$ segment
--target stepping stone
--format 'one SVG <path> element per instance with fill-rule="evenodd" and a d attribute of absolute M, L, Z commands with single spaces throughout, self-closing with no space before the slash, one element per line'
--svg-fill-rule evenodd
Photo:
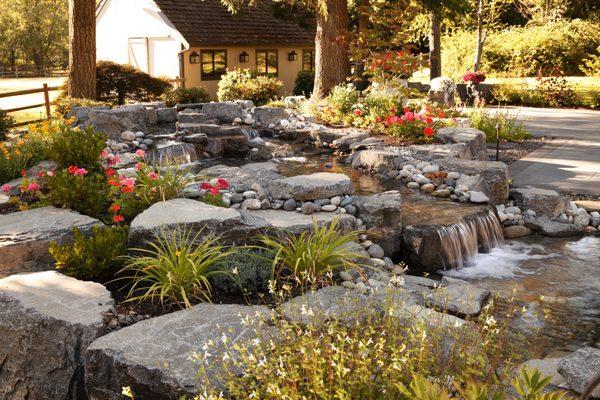
<path fill-rule="evenodd" d="M 67 242 L 73 239 L 73 227 L 77 227 L 81 231 L 85 233 L 90 232 L 93 226 L 103 226 L 100 221 L 67 209 L 62 209 L 51 207 L 45 207 L 3 215 L 0 215 L 0 278 L 16 273 L 38 271 L 52 268 L 53 259 L 47 250 L 51 241 L 62 243 Z"/>
<path fill-rule="evenodd" d="M 352 194 L 354 190 L 352 182 L 350 178 L 344 174 L 338 173 L 319 172 L 307 175 L 299 175 L 270 182 L 268 186 L 270 193 L 274 199 L 288 199 L 292 198 L 296 200 L 311 200 L 334 197 L 339 195 Z"/>
<path fill-rule="evenodd" d="M 27 274 L 14 275 L 0 280 L 0 358 L 2 366 L 0 370 L 0 399 L 76 399 L 85 398 L 83 374 L 83 355 L 89 344 L 104 333 L 105 326 L 102 313 L 109 312 L 114 306 L 110 293 L 102 284 L 80 281 L 53 271 L 46 271 Z"/>
<path fill-rule="evenodd" d="M 159 400 L 166 399 L 177 399 L 184 395 L 191 399 L 198 393 L 200 380 L 197 375 L 201 367 L 200 360 L 194 358 L 194 354 L 205 355 L 203 348 L 209 341 L 214 341 L 216 346 L 205 349 L 211 354 L 205 361 L 209 380 L 217 389 L 221 388 L 228 373 L 222 359 L 224 349 L 231 350 L 236 343 L 243 344 L 255 337 L 258 328 L 262 335 L 270 336 L 269 328 L 260 328 L 252 322 L 269 319 L 273 313 L 265 306 L 255 306 L 200 304 L 191 308 L 142 321 L 102 337 L 89 346 L 85 355 L 85 372 L 86 386 L 90 400 L 121 399 L 122 388 L 127 386 L 131 388 L 135 398 Z M 228 338 L 227 344 L 223 344 L 222 339 L 224 335 Z"/>

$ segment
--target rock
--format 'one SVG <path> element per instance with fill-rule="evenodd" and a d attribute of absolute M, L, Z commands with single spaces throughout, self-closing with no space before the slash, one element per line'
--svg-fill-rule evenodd
<path fill-rule="evenodd" d="M 485 133 L 474 128 L 467 128 L 447 127 L 445 128 L 441 128 L 436 131 L 435 137 L 437 138 L 446 144 L 463 144 L 467 146 L 471 155 L 472 159 L 484 161 L 488 161 L 486 139 Z"/>
<path fill-rule="evenodd" d="M 374 258 L 382 259 L 385 255 L 384 249 L 379 245 L 378 244 L 374 244 L 369 247 L 367 251 L 370 256 Z"/>
<path fill-rule="evenodd" d="M 348 158 L 354 168 L 361 168 L 377 172 L 381 172 L 401 169 L 407 162 L 411 160 L 411 156 L 409 152 L 403 149 L 394 147 L 387 147 L 383 149 L 371 149 L 359 151 L 353 154 Z"/>
<path fill-rule="evenodd" d="M 470 284 L 453 282 L 446 286 L 435 289 L 427 299 L 427 303 L 437 308 L 459 316 L 478 316 L 484 303 L 490 294 L 489 290 L 480 288 Z"/>
<path fill-rule="evenodd" d="M 83 356 L 90 343 L 103 334 L 105 328 L 103 314 L 109 312 L 114 306 L 110 293 L 102 284 L 80 281 L 52 271 L 14 275 L 0 280 L 0 358 L 2 366 L 0 370 L 0 397 L 4 399 L 86 399 L 83 377 Z"/>
<path fill-rule="evenodd" d="M 166 123 L 173 122 L 177 121 L 177 110 L 174 108 L 160 108 L 156 110 L 157 115 L 157 119 L 159 123 Z"/>
<path fill-rule="evenodd" d="M 112 108 L 108 106 L 97 106 L 95 107 L 73 107 L 67 115 L 67 120 L 74 118 L 74 122 L 73 122 L 72 126 L 78 126 L 82 125 L 86 121 L 87 121 L 89 117 L 89 113 L 93 111 L 106 111 Z"/>
<path fill-rule="evenodd" d="M 586 387 L 598 374 L 600 370 L 600 349 L 589 347 L 584 347 L 565 357 L 558 363 L 558 371 L 562 377 L 564 377 L 570 387 L 578 393 L 582 393 Z M 596 386 L 591 397 L 600 398 L 600 387 Z"/>
<path fill-rule="evenodd" d="M 319 213 L 311 215 L 305 215 L 301 213 L 290 212 L 282 210 L 272 210 L 242 211 L 244 223 L 255 230 L 259 229 L 262 232 L 268 232 L 271 234 L 280 236 L 290 234 L 298 234 L 302 232 L 312 230 L 315 222 L 320 226 L 332 223 L 332 221 L 337 220 L 339 229 L 344 233 L 356 228 L 356 218 L 347 214 Z M 243 227 L 238 227 L 240 237 L 245 231 Z"/>
<path fill-rule="evenodd" d="M 431 184 L 432 183 L 428 183 L 423 185 L 419 188 L 425 193 L 430 194 L 435 190 L 435 185 Z"/>
<path fill-rule="evenodd" d="M 227 180 L 232 190 L 239 191 L 245 191 L 250 190 L 253 183 L 258 183 L 264 187 L 268 181 L 282 178 L 279 174 L 277 165 L 272 162 L 264 162 L 260 163 L 254 163 L 246 164 L 241 167 L 233 167 L 222 165 L 218 165 L 198 171 L 198 176 L 216 178 L 222 177 Z"/>
<path fill-rule="evenodd" d="M 503 228 L 503 233 L 505 238 L 508 239 L 513 239 L 522 237 L 530 235 L 532 233 L 531 229 L 528 228 L 524 226 L 518 225 L 514 225 L 516 226 L 512 226 Z"/>
<path fill-rule="evenodd" d="M 136 136 L 134 132 L 128 131 L 123 131 L 120 136 L 121 140 L 125 141 L 126 142 L 131 142 L 135 140 L 136 138 Z"/>
<path fill-rule="evenodd" d="M 407 188 L 408 187 L 412 189 L 420 189 L 421 185 L 418 184 L 420 183 L 414 182 L 408 182 L 407 184 Z"/>
<path fill-rule="evenodd" d="M 540 371 L 544 377 L 551 377 L 550 388 L 552 390 L 557 390 L 566 386 L 566 381 L 558 372 L 558 365 L 562 358 L 546 358 L 544 359 L 533 359 L 528 361 L 524 363 L 519 366 L 519 370 L 524 369 L 532 370 L 536 369 Z"/>
<path fill-rule="evenodd" d="M 437 165 L 428 165 L 422 169 L 423 174 L 426 174 L 439 171 L 439 166 Z"/>
<path fill-rule="evenodd" d="M 473 203 L 486 203 L 490 200 L 484 193 L 476 191 L 471 191 L 470 194 L 470 201 Z"/>
<path fill-rule="evenodd" d="M 255 198 L 247 198 L 241 203 L 241 207 L 244 209 L 255 210 L 260 210 L 262 207 L 261 201 Z"/>
<path fill-rule="evenodd" d="M 327 212 L 332 212 L 336 211 L 338 207 L 337 206 L 332 204 L 330 204 L 322 206 L 322 211 Z"/>
<path fill-rule="evenodd" d="M 505 203 L 508 197 L 508 184 L 509 178 L 507 165 L 501 162 L 489 161 L 467 160 L 453 159 L 440 159 L 437 162 L 443 170 L 460 171 L 462 175 L 456 182 L 457 186 L 466 185 L 470 191 L 480 191 L 490 198 L 490 203 L 495 204 L 500 204 Z"/>
<path fill-rule="evenodd" d="M 252 112 L 255 120 L 266 126 L 273 124 L 277 125 L 281 122 L 279 121 L 289 118 L 290 116 L 289 112 L 284 108 L 274 107 L 261 106 L 259 107 L 255 107 Z"/>
<path fill-rule="evenodd" d="M 147 111 L 143 105 L 126 105 L 119 106 L 109 110 L 99 109 L 95 109 L 88 112 L 88 117 L 82 125 L 85 128 L 92 126 L 96 129 L 107 133 L 111 139 L 118 139 L 123 131 L 147 131 L 152 122 Z"/>
<path fill-rule="evenodd" d="M 591 220 L 590 216 L 586 213 L 584 214 L 580 214 L 575 216 L 573 220 L 573 224 L 580 227 L 585 227 L 589 225 Z"/>
<path fill-rule="evenodd" d="M 315 211 L 315 204 L 311 202 L 304 202 L 301 207 L 302 213 L 306 215 L 310 215 L 314 213 Z"/>
<path fill-rule="evenodd" d="M 581 235 L 583 231 L 582 227 L 567 223 L 563 223 L 555 221 L 546 221 L 542 223 L 540 231 L 543 235 L 547 236 L 556 237 L 565 237 Z"/>
<path fill-rule="evenodd" d="M 285 318 L 296 323 L 305 324 L 319 324 L 331 320 L 336 320 L 348 323 L 363 319 L 368 314 L 364 311 L 372 308 L 369 298 L 353 290 L 349 290 L 339 286 L 329 286 L 324 288 L 296 297 L 281 305 L 277 309 Z"/>
<path fill-rule="evenodd" d="M 43 270 L 52 268 L 53 259 L 48 252 L 49 243 L 53 241 L 60 243 L 72 241 L 73 237 L 73 228 L 77 227 L 82 233 L 86 234 L 90 232 L 93 226 L 104 226 L 100 221 L 80 214 L 70 210 L 51 207 L 43 207 L 4 215 L 0 215 L 0 278 L 6 276 L 17 273 Z"/>
<path fill-rule="evenodd" d="M 564 212 L 567 204 L 567 199 L 555 191 L 530 187 L 526 187 L 522 188 L 514 188 L 510 190 L 509 197 L 513 200 L 516 205 L 522 209 L 530 209 L 540 214 L 552 217 L 557 217 Z"/>
<path fill-rule="evenodd" d="M 216 346 L 210 347 L 205 351 L 211 354 L 203 363 L 210 383 L 217 392 L 224 388 L 224 379 L 227 375 L 227 367 L 222 360 L 222 355 L 225 350 L 232 350 L 236 344 L 246 344 L 256 336 L 256 330 L 260 329 L 260 336 L 269 337 L 268 328 L 259 328 L 252 322 L 268 320 L 272 314 L 267 307 L 234 305 L 200 304 L 191 308 L 145 320 L 102 337 L 89 346 L 85 355 L 85 372 L 86 386 L 90 400 L 116 400 L 122 398 L 122 387 L 130 387 L 135 398 L 159 400 L 176 399 L 181 397 L 194 398 L 198 391 L 200 361 L 194 358 L 195 353 L 204 354 L 203 347 L 211 340 Z M 221 339 L 224 335 L 229 339 L 225 345 Z"/>
<path fill-rule="evenodd" d="M 297 207 L 297 202 L 293 199 L 289 199 L 285 201 L 283 205 L 283 209 L 287 211 L 294 211 Z"/>
<path fill-rule="evenodd" d="M 178 124 L 197 124 L 213 122 L 218 122 L 202 113 L 194 112 L 180 112 L 177 116 L 177 120 Z"/>
<path fill-rule="evenodd" d="M 431 183 L 431 180 L 425 177 L 424 175 L 420 174 L 414 174 L 412 177 L 413 181 L 419 184 L 419 185 L 423 185 Z"/>
<path fill-rule="evenodd" d="M 340 205 L 342 200 L 340 196 L 335 196 L 330 199 L 330 203 L 333 205 L 338 206 Z"/>
<path fill-rule="evenodd" d="M 446 198 L 450 196 L 451 195 L 451 191 L 448 189 L 444 189 L 440 190 L 436 190 L 431 193 L 433 196 L 442 198 Z"/>
<path fill-rule="evenodd" d="M 334 148 L 342 152 L 346 152 L 350 150 L 351 145 L 362 141 L 370 136 L 370 132 L 363 130 L 353 130 L 343 136 L 336 139 L 332 142 Z"/>
<path fill-rule="evenodd" d="M 280 199 L 312 200 L 346 194 L 352 194 L 354 190 L 351 179 L 346 175 L 339 173 L 320 172 L 308 175 L 301 175 L 275 180 L 268 183 L 268 188 L 273 198 Z"/>
<path fill-rule="evenodd" d="M 205 116 L 209 119 L 216 119 L 223 123 L 232 123 L 234 119 L 242 117 L 242 109 L 240 105 L 234 102 L 216 102 L 212 103 L 207 103 L 203 105 L 202 111 Z"/>
<path fill-rule="evenodd" d="M 355 203 L 359 217 L 369 229 L 373 238 L 384 250 L 385 254 L 391 257 L 397 256 L 400 251 L 402 231 L 402 201 L 400 193 L 396 191 L 390 191 L 371 195 L 356 196 Z"/>

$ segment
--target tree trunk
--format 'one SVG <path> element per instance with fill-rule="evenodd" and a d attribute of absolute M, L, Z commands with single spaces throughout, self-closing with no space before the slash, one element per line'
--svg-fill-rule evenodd
<path fill-rule="evenodd" d="M 358 33 L 360 37 L 365 34 L 369 27 L 369 20 L 370 0 L 360 0 L 359 10 Z M 362 50 L 359 43 L 359 48 L 361 49 L 358 53 L 358 59 L 356 63 L 354 75 L 358 78 L 362 78 L 365 70 L 365 60 L 366 54 Z"/>
<path fill-rule="evenodd" d="M 439 14 L 436 12 L 431 12 L 429 18 L 430 16 L 430 25 L 429 44 L 430 50 L 429 54 L 430 62 L 430 79 L 432 79 L 441 76 L 441 72 L 442 68 L 441 63 L 441 37 L 440 33 L 441 27 L 441 20 Z"/>
<path fill-rule="evenodd" d="M 95 0 L 69 0 L 69 40 L 70 44 L 69 51 L 69 95 L 78 98 L 86 98 L 95 99 L 96 91 L 96 63 Z"/>
<path fill-rule="evenodd" d="M 484 43 L 483 20 L 483 0 L 478 0 L 477 23 L 477 35 L 476 42 L 475 57 L 473 71 L 476 72 L 479 70 L 480 66 L 483 48 Z"/>
<path fill-rule="evenodd" d="M 319 99 L 328 95 L 331 89 L 335 86 L 345 82 L 350 73 L 350 65 L 348 57 L 349 42 L 348 39 L 348 15 L 347 0 L 325 0 L 326 13 L 320 12 L 317 13 L 317 29 L 315 41 L 316 50 L 315 71 L 315 83 L 312 98 Z"/>

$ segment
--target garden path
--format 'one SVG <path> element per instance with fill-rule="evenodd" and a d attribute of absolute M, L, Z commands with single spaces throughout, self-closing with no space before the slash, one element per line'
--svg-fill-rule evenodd
<path fill-rule="evenodd" d="M 516 116 L 534 136 L 550 136 L 556 138 L 509 166 L 509 170 L 514 184 L 520 186 L 528 185 L 561 191 L 587 195 L 600 196 L 600 111 L 580 109 L 560 109 L 517 107 L 508 107 L 509 112 Z"/>

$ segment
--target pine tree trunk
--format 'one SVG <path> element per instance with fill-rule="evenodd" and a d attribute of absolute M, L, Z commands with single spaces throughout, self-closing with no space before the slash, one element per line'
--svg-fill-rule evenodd
<path fill-rule="evenodd" d="M 442 68 L 441 63 L 441 40 L 440 29 L 441 22 L 439 14 L 436 12 L 430 12 L 430 23 L 429 44 L 430 50 L 429 54 L 430 62 L 430 79 L 432 79 L 441 76 L 441 72 Z"/>
<path fill-rule="evenodd" d="M 94 99 L 96 94 L 96 53 L 95 0 L 69 0 L 69 41 L 70 45 L 69 50 L 69 95 L 78 98 L 87 98 Z"/>
<path fill-rule="evenodd" d="M 350 75 L 350 65 L 348 57 L 348 50 L 349 46 L 348 35 L 348 15 L 347 0 L 321 0 L 325 2 L 327 13 L 325 16 L 322 12 L 317 13 L 317 29 L 315 43 L 316 48 L 315 73 L 315 83 L 312 95 L 313 99 L 319 99 L 327 96 L 332 88 L 337 85 L 345 82 L 346 78 Z"/>
<path fill-rule="evenodd" d="M 477 32 L 475 57 L 473 71 L 476 72 L 479 70 L 480 66 L 483 48 L 484 43 L 483 20 L 483 0 L 478 0 L 477 23 Z"/>

